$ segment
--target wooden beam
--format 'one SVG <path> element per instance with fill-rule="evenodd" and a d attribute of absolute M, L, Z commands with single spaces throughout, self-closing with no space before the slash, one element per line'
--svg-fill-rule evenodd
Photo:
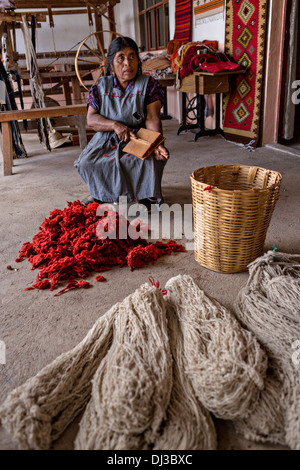
<path fill-rule="evenodd" d="M 82 149 L 87 145 L 86 126 L 86 118 L 87 108 L 85 104 L 78 104 L 78 105 L 47 107 L 49 108 L 37 108 L 22 110 L 5 111 L 0 113 L 0 121 L 2 124 L 2 142 L 3 164 L 3 172 L 4 176 L 12 175 L 13 161 L 13 156 L 12 135 L 10 122 L 13 121 L 28 119 L 35 119 L 65 116 L 77 116 L 77 123 L 80 145 Z"/>
<path fill-rule="evenodd" d="M 50 27 L 54 28 L 52 27 L 54 27 L 54 23 L 53 18 L 52 11 L 51 7 L 48 7 L 48 11 L 49 21 Z"/>
<path fill-rule="evenodd" d="M 68 78 L 74 77 L 77 75 L 75 71 L 60 72 L 58 71 L 56 72 L 40 72 L 39 75 L 42 78 L 59 78 L 70 77 Z M 23 79 L 29 79 L 30 77 L 30 72 L 26 71 L 21 71 L 20 73 L 20 77 Z"/>
<path fill-rule="evenodd" d="M 0 13 L 0 21 L 6 21 L 7 23 L 18 22 L 22 22 L 22 15 L 26 15 L 28 20 L 30 21 L 32 14 L 27 12 L 19 13 L 12 12 L 11 14 L 7 13 Z M 39 22 L 46 22 L 47 18 L 45 14 L 37 13 L 36 16 L 36 20 Z"/>
<path fill-rule="evenodd" d="M 77 51 L 58 51 L 57 53 L 53 52 L 46 52 L 36 53 L 37 60 L 38 59 L 57 58 L 58 52 L 60 58 L 66 57 L 64 58 L 75 58 Z M 25 60 L 26 58 L 25 54 L 21 53 L 19 53 L 18 56 L 19 60 Z"/>
<path fill-rule="evenodd" d="M 87 9 L 86 9 L 80 8 L 82 9 L 70 10 L 55 10 L 51 9 L 53 17 L 55 15 L 61 15 L 80 14 L 87 14 Z M 29 16 L 33 15 L 37 16 L 38 15 L 43 15 L 47 16 L 48 15 L 48 11 L 40 10 L 35 10 L 37 11 L 25 12 L 20 12 L 16 13 L 19 15 L 23 15 L 25 14 Z"/>
<path fill-rule="evenodd" d="M 83 4 L 83 0 L 47 0 L 49 1 L 41 0 L 15 0 L 16 9 L 33 8 L 48 8 L 48 6 L 51 8 L 72 8 L 81 7 L 82 9 Z M 94 6 L 107 3 L 107 0 L 89 0 L 88 3 Z"/>
<path fill-rule="evenodd" d="M 13 23 L 15 24 L 15 28 L 17 29 L 21 29 L 21 23 L 19 22 L 15 22 L 17 23 Z M 41 28 L 41 23 L 36 23 L 35 28 Z M 31 24 L 29 22 L 28 27 L 31 28 Z"/>
<path fill-rule="evenodd" d="M 74 115 L 86 115 L 87 111 L 87 107 L 86 104 L 76 104 L 78 105 L 60 106 L 56 107 L 40 108 L 35 108 L 23 110 L 4 111 L 0 113 L 0 123 L 8 122 L 16 120 L 31 119 L 39 119 L 45 117 L 49 118 L 54 117 Z"/>

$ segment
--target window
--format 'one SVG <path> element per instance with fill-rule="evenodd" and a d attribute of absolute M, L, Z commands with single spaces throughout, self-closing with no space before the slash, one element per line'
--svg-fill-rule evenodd
<path fill-rule="evenodd" d="M 169 9 L 168 0 L 138 0 L 139 12 L 140 38 L 141 51 L 161 49 L 166 48 L 169 41 Z"/>

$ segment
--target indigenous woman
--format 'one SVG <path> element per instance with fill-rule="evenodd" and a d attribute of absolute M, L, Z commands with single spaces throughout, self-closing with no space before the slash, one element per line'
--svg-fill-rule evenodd
<path fill-rule="evenodd" d="M 149 204 L 156 202 L 160 204 L 163 199 L 161 187 L 161 183 L 164 167 L 169 157 L 169 153 L 165 146 L 161 145 L 144 160 L 140 159 L 133 155 L 123 152 L 123 148 L 130 138 L 135 138 L 136 131 L 142 127 L 162 133 L 163 132 L 160 114 L 164 99 L 164 91 L 161 85 L 151 76 L 143 75 L 137 44 L 129 37 L 118 37 L 112 41 L 108 50 L 106 61 L 106 75 L 99 78 L 97 85 L 91 88 L 88 98 L 87 124 L 94 129 L 96 133 L 74 164 L 83 180 L 89 188 L 89 196 L 81 202 L 85 204 L 92 202 L 117 202 L 120 196 L 126 196 L 129 202 L 135 200 L 144 204 L 149 208 Z"/>

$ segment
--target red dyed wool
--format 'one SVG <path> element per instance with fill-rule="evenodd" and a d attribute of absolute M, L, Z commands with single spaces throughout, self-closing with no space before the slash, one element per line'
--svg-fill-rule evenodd
<path fill-rule="evenodd" d="M 63 291 L 73 288 L 89 287 L 84 279 L 92 272 L 104 272 L 115 266 L 129 266 L 131 271 L 156 260 L 161 256 L 175 252 L 184 252 L 184 247 L 171 240 L 166 243 L 161 242 L 151 243 L 143 238 L 133 239 L 129 237 L 125 239 L 118 239 L 118 228 L 122 228 L 121 233 L 124 233 L 123 224 L 129 225 L 129 221 L 125 217 L 121 216 L 113 210 L 108 208 L 104 215 L 97 216 L 98 203 L 90 203 L 86 208 L 79 200 L 72 203 L 68 202 L 68 207 L 62 210 L 54 209 L 39 227 L 40 231 L 33 237 L 32 242 L 25 242 L 19 253 L 19 257 L 14 261 L 19 262 L 27 258 L 32 265 L 32 269 L 39 268 L 39 272 L 35 283 L 25 290 L 35 289 L 44 289 L 49 288 L 52 292 L 61 281 L 68 281 L 67 287 Z M 111 228 L 115 223 L 116 231 L 116 238 L 99 239 L 96 232 L 97 225 L 105 216 L 107 234 L 111 233 Z M 80 278 L 79 282 L 74 280 Z"/>
<path fill-rule="evenodd" d="M 82 280 L 81 279 L 78 283 L 76 280 L 73 280 L 69 281 L 66 287 L 58 292 L 59 293 L 54 294 L 54 296 L 58 296 L 72 289 L 77 288 L 88 288 L 90 285 L 90 283 L 86 281 Z"/>

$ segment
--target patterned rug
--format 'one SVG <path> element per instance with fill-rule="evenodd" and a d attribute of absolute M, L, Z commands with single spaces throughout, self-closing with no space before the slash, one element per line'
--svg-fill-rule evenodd
<path fill-rule="evenodd" d="M 223 126 L 225 137 L 229 140 L 257 146 L 259 135 L 262 86 L 264 59 L 267 4 L 267 0 L 228 0 L 226 6 L 225 52 L 232 60 L 242 66 L 244 73 L 231 77 L 232 81 L 231 93 L 223 94 Z"/>
<path fill-rule="evenodd" d="M 179 41 L 186 43 L 190 41 L 191 30 L 192 14 L 192 4 L 191 0 L 176 0 L 175 19 L 175 27 L 174 40 Z"/>

